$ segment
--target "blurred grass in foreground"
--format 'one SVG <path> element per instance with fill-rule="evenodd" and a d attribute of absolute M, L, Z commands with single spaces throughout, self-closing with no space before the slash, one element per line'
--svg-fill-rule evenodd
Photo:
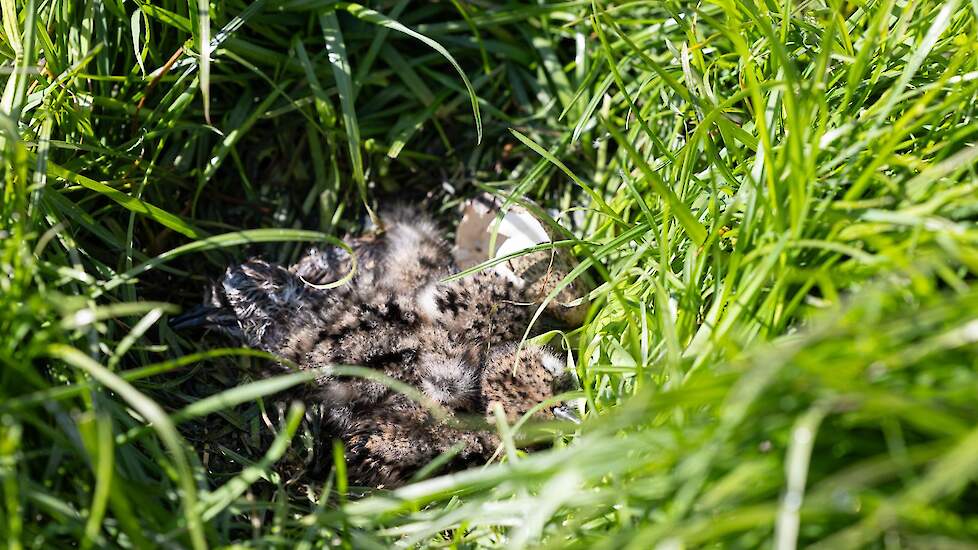
<path fill-rule="evenodd" d="M 319 546 L 682 547 L 971 547 L 978 539 L 978 348 L 978 182 L 975 171 L 978 5 L 961 1 L 625 3 L 380 2 L 367 6 L 303 0 L 242 2 L 2 0 L 0 142 L 4 154 L 0 217 L 0 538 L 10 547 Z M 360 223 L 364 212 L 392 197 L 421 201 L 450 220 L 455 204 L 478 187 L 539 201 L 573 232 L 583 272 L 598 282 L 586 326 L 570 335 L 589 418 L 577 435 L 557 438 L 556 449 L 354 500 L 335 493 L 343 479 L 305 489 L 269 468 L 312 445 L 300 404 L 285 410 L 264 397 L 303 380 L 302 376 L 251 382 L 250 365 L 267 357 L 174 335 L 161 319 L 198 299 L 201 284 L 235 256 L 261 251 L 280 258 Z"/>

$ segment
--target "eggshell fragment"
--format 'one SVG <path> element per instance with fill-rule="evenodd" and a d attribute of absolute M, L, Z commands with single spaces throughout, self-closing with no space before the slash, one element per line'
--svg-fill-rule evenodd
<path fill-rule="evenodd" d="M 455 245 L 453 251 L 459 269 L 465 270 L 491 259 L 515 254 L 538 245 L 554 242 L 555 238 L 549 228 L 527 209 L 517 204 L 511 204 L 500 217 L 501 201 L 488 194 L 470 200 L 464 205 L 462 218 L 457 228 Z M 542 303 L 548 294 L 556 288 L 572 269 L 576 262 L 566 248 L 552 248 L 519 255 L 488 268 L 511 280 L 520 288 L 525 289 L 528 297 L 538 304 Z M 587 311 L 587 293 L 580 279 L 576 279 L 559 291 L 555 299 L 548 304 L 547 311 L 555 317 L 572 326 L 580 325 Z M 495 234 L 495 250 L 490 254 L 494 230 Z"/>

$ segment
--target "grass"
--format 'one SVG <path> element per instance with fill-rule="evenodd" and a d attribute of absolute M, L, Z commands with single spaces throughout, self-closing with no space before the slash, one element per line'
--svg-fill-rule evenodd
<path fill-rule="evenodd" d="M 978 4 L 957 0 L 636 2 L 379 2 L 368 6 L 307 0 L 90 2 L 2 0 L 0 144 L 4 155 L 0 216 L 0 538 L 12 549 L 42 547 L 477 547 L 683 548 L 687 547 L 966 548 L 978 543 L 978 358 L 978 181 L 976 177 Z M 588 419 L 577 433 L 553 436 L 555 448 L 359 499 L 349 496 L 341 467 L 320 486 L 292 484 L 273 465 L 307 456 L 315 438 L 302 419 L 313 411 L 268 398 L 305 377 L 255 378 L 253 366 L 269 358 L 168 330 L 165 316 L 199 301 L 199 289 L 230 260 L 260 251 L 279 260 L 359 226 L 374 207 L 392 199 L 418 200 L 447 220 L 460 199 L 481 189 L 542 204 L 566 228 L 583 275 L 596 283 L 586 324 L 558 341 L 572 347 Z"/>

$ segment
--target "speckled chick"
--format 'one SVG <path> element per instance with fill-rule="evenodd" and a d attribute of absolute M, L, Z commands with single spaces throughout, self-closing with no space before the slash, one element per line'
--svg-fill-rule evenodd
<path fill-rule="evenodd" d="M 568 378 L 564 377 L 563 363 L 547 349 L 532 345 L 519 349 L 513 343 L 490 350 L 477 365 L 471 391 L 459 402 L 459 392 L 425 389 L 427 394 L 448 397 L 439 403 L 448 417 L 439 419 L 426 406 L 400 394 L 391 394 L 377 406 L 363 412 L 337 434 L 346 443 L 349 479 L 352 483 L 365 486 L 393 488 L 408 482 L 415 473 L 443 453 L 450 453 L 450 458 L 444 468 L 450 471 L 485 463 L 499 449 L 500 439 L 489 423 L 480 425 L 464 421 L 466 415 L 481 416 L 492 423 L 496 405 L 501 406 L 509 422 L 514 422 L 540 403 L 567 389 Z M 556 403 L 548 403 L 535 416 L 540 419 L 553 418 L 552 411 Z"/>
<path fill-rule="evenodd" d="M 278 355 L 301 369 L 321 369 L 322 375 L 306 395 L 325 406 L 326 433 L 345 442 L 351 481 L 359 485 L 392 487 L 404 483 L 422 465 L 461 442 L 465 444 L 448 466 L 452 469 L 488 459 L 498 443 L 490 430 L 456 427 L 451 420 L 459 416 L 491 417 L 493 403 L 500 403 L 511 419 L 526 413 L 534 405 L 553 396 L 562 365 L 548 350 L 529 345 L 519 350 L 513 342 L 521 340 L 536 306 L 523 295 L 523 285 L 492 269 L 449 281 L 443 280 L 458 271 L 452 251 L 429 216 L 404 206 L 383 213 L 384 230 L 345 240 L 350 251 L 338 246 L 312 250 L 288 268 L 255 257 L 229 269 L 207 292 L 204 306 L 171 323 L 178 328 L 196 325 L 213 326 L 242 344 Z M 328 368 L 333 365 L 361 365 L 419 389 L 449 419 L 432 417 L 429 409 L 389 389 L 388 385 L 369 378 L 336 377 Z"/>

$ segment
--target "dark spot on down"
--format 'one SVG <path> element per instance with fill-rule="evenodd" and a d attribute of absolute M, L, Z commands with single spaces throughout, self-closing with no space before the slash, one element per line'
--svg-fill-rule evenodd
<path fill-rule="evenodd" d="M 437 259 L 433 258 L 429 256 L 421 256 L 419 259 L 419 264 L 423 267 L 427 269 L 434 269 L 440 266 Z"/>

